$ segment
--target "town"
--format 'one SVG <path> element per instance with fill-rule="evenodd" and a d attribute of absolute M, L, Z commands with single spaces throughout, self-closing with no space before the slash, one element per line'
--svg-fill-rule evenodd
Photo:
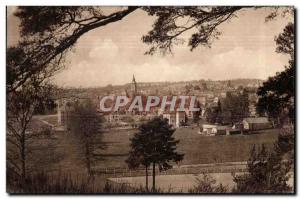
<path fill-rule="evenodd" d="M 161 116 L 167 119 L 169 124 L 176 128 L 199 128 L 199 134 L 208 136 L 215 135 L 228 135 L 245 133 L 259 130 L 268 129 L 276 127 L 276 123 L 265 116 L 259 115 L 256 110 L 255 105 L 258 99 L 256 92 L 262 81 L 258 80 L 245 79 L 222 81 L 208 81 L 202 80 L 198 81 L 173 83 L 138 83 L 133 75 L 132 82 L 122 86 L 109 86 L 111 90 L 106 92 L 107 88 L 103 88 L 99 91 L 110 95 L 104 97 L 94 94 L 94 89 L 86 89 L 85 93 L 75 98 L 73 94 L 69 99 L 66 97 L 61 100 L 57 100 L 57 112 L 58 124 L 64 126 L 70 114 L 67 114 L 68 109 L 73 102 L 90 97 L 99 115 L 103 117 L 105 121 L 105 127 L 123 129 L 136 127 L 141 123 L 149 120 L 156 116 Z M 166 94 L 170 95 L 168 99 L 166 95 L 165 101 L 174 102 L 173 108 L 168 104 L 162 105 L 161 101 L 153 102 L 147 109 L 147 96 L 160 95 Z M 185 101 L 179 99 L 182 94 L 195 96 L 195 102 L 192 103 L 192 107 L 199 108 L 195 111 L 190 109 L 191 98 Z M 130 109 L 130 105 L 137 95 L 141 101 L 140 107 Z M 101 100 L 108 110 L 103 111 L 98 102 Z M 114 96 L 119 104 L 116 106 L 113 102 Z M 177 101 L 172 99 L 175 96 L 179 96 Z M 117 95 L 127 94 L 121 98 Z M 288 119 L 284 122 L 288 126 Z M 236 102 L 241 104 L 237 106 Z"/>

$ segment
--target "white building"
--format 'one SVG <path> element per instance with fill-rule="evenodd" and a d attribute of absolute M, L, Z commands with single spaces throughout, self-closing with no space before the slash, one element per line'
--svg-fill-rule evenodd
<path fill-rule="evenodd" d="M 171 125 L 176 128 L 180 127 L 182 123 L 185 123 L 186 117 L 185 119 L 186 115 L 185 117 L 185 112 L 181 111 L 175 111 L 177 112 L 163 113 L 162 115 L 164 119 L 165 117 L 168 121 L 169 125 Z"/>
<path fill-rule="evenodd" d="M 242 122 L 243 124 L 243 128 L 246 130 L 259 130 L 272 128 L 272 126 L 267 117 L 258 117 L 254 118 L 244 118 Z"/>

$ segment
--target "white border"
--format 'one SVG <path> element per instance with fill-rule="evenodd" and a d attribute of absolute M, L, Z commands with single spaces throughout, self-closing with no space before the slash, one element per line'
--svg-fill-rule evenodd
<path fill-rule="evenodd" d="M 6 151 L 5 146 L 5 109 L 6 111 L 5 102 L 6 95 L 5 86 L 5 60 L 6 38 L 6 30 L 5 26 L 6 22 L 6 6 L 9 5 L 108 5 L 106 6 L 113 5 L 275 5 L 292 5 L 296 7 L 296 9 L 300 7 L 300 1 L 284 0 L 254 0 L 250 1 L 240 0 L 233 0 L 229 1 L 221 0 L 203 0 L 199 1 L 193 0 L 178 1 L 174 0 L 109 0 L 105 1 L 101 0 L 84 0 L 86 1 L 78 0 L 61 0 L 57 1 L 35 0 L 2 0 L 0 3 L 0 17 L 1 31 L 0 36 L 1 40 L 0 55 L 0 61 L 1 65 L 0 70 L 0 82 L 1 80 L 0 89 L 1 93 L 0 102 L 1 109 L 0 116 L 0 129 L 1 127 L 0 136 L 0 146 L 1 150 L 0 157 L 0 196 L 4 198 L 12 197 L 25 198 L 31 198 L 37 196 L 10 196 L 6 193 L 5 176 L 6 176 L 5 169 L 6 160 L 5 159 L 5 155 Z M 112 197 L 117 198 L 125 197 L 123 196 L 100 196 L 102 195 L 96 197 L 110 198 Z M 297 103 L 297 123 L 299 126 L 299 106 Z M 297 166 L 297 180 L 299 181 L 299 176 L 298 163 Z M 79 198 L 87 198 L 92 196 L 79 196 Z M 172 198 L 177 196 L 164 196 L 164 198 Z M 299 158 L 299 151 L 297 151 L 297 155 L 296 160 L 300 159 Z M 299 93 L 299 86 L 297 81 L 297 93 Z M 299 134 L 297 137 L 297 144 L 299 144 Z M 299 68 L 296 75 L 299 79 Z M 54 196 L 44 196 L 42 197 L 49 198 Z M 204 198 L 209 198 L 209 196 L 200 196 Z M 263 198 L 263 196 L 254 196 L 258 198 Z M 57 196 L 60 197 L 70 197 L 68 196 Z M 297 191 L 299 191 L 299 186 L 297 186 Z M 152 198 L 156 196 L 146 196 Z M 298 21 L 298 15 L 295 16 L 297 17 L 296 21 Z M 298 38 L 297 40 L 297 47 L 298 45 Z M 297 59 L 298 57 L 298 51 L 297 52 Z M 182 196 L 178 196 L 178 197 L 182 198 Z M 298 181 L 297 185 L 299 185 Z M 185 196 L 185 198 L 189 196 Z"/>

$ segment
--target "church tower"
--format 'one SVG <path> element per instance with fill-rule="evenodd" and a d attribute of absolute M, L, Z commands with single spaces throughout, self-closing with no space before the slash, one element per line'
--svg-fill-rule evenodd
<path fill-rule="evenodd" d="M 133 95 L 136 95 L 137 93 L 137 85 L 134 74 L 133 73 L 133 77 L 131 85 L 131 90 Z"/>

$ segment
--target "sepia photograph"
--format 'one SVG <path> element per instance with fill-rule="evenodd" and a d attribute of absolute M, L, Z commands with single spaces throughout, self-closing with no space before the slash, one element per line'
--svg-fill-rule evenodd
<path fill-rule="evenodd" d="M 296 69 L 295 64 L 295 6 L 191 6 L 105 6 L 101 5 L 81 6 L 40 6 L 6 6 L 6 147 L 6 191 L 9 195 L 24 194 L 173 194 L 191 195 L 214 194 L 230 195 L 237 194 L 283 194 L 296 195 L 295 154 L 296 113 L 295 108 Z"/>

